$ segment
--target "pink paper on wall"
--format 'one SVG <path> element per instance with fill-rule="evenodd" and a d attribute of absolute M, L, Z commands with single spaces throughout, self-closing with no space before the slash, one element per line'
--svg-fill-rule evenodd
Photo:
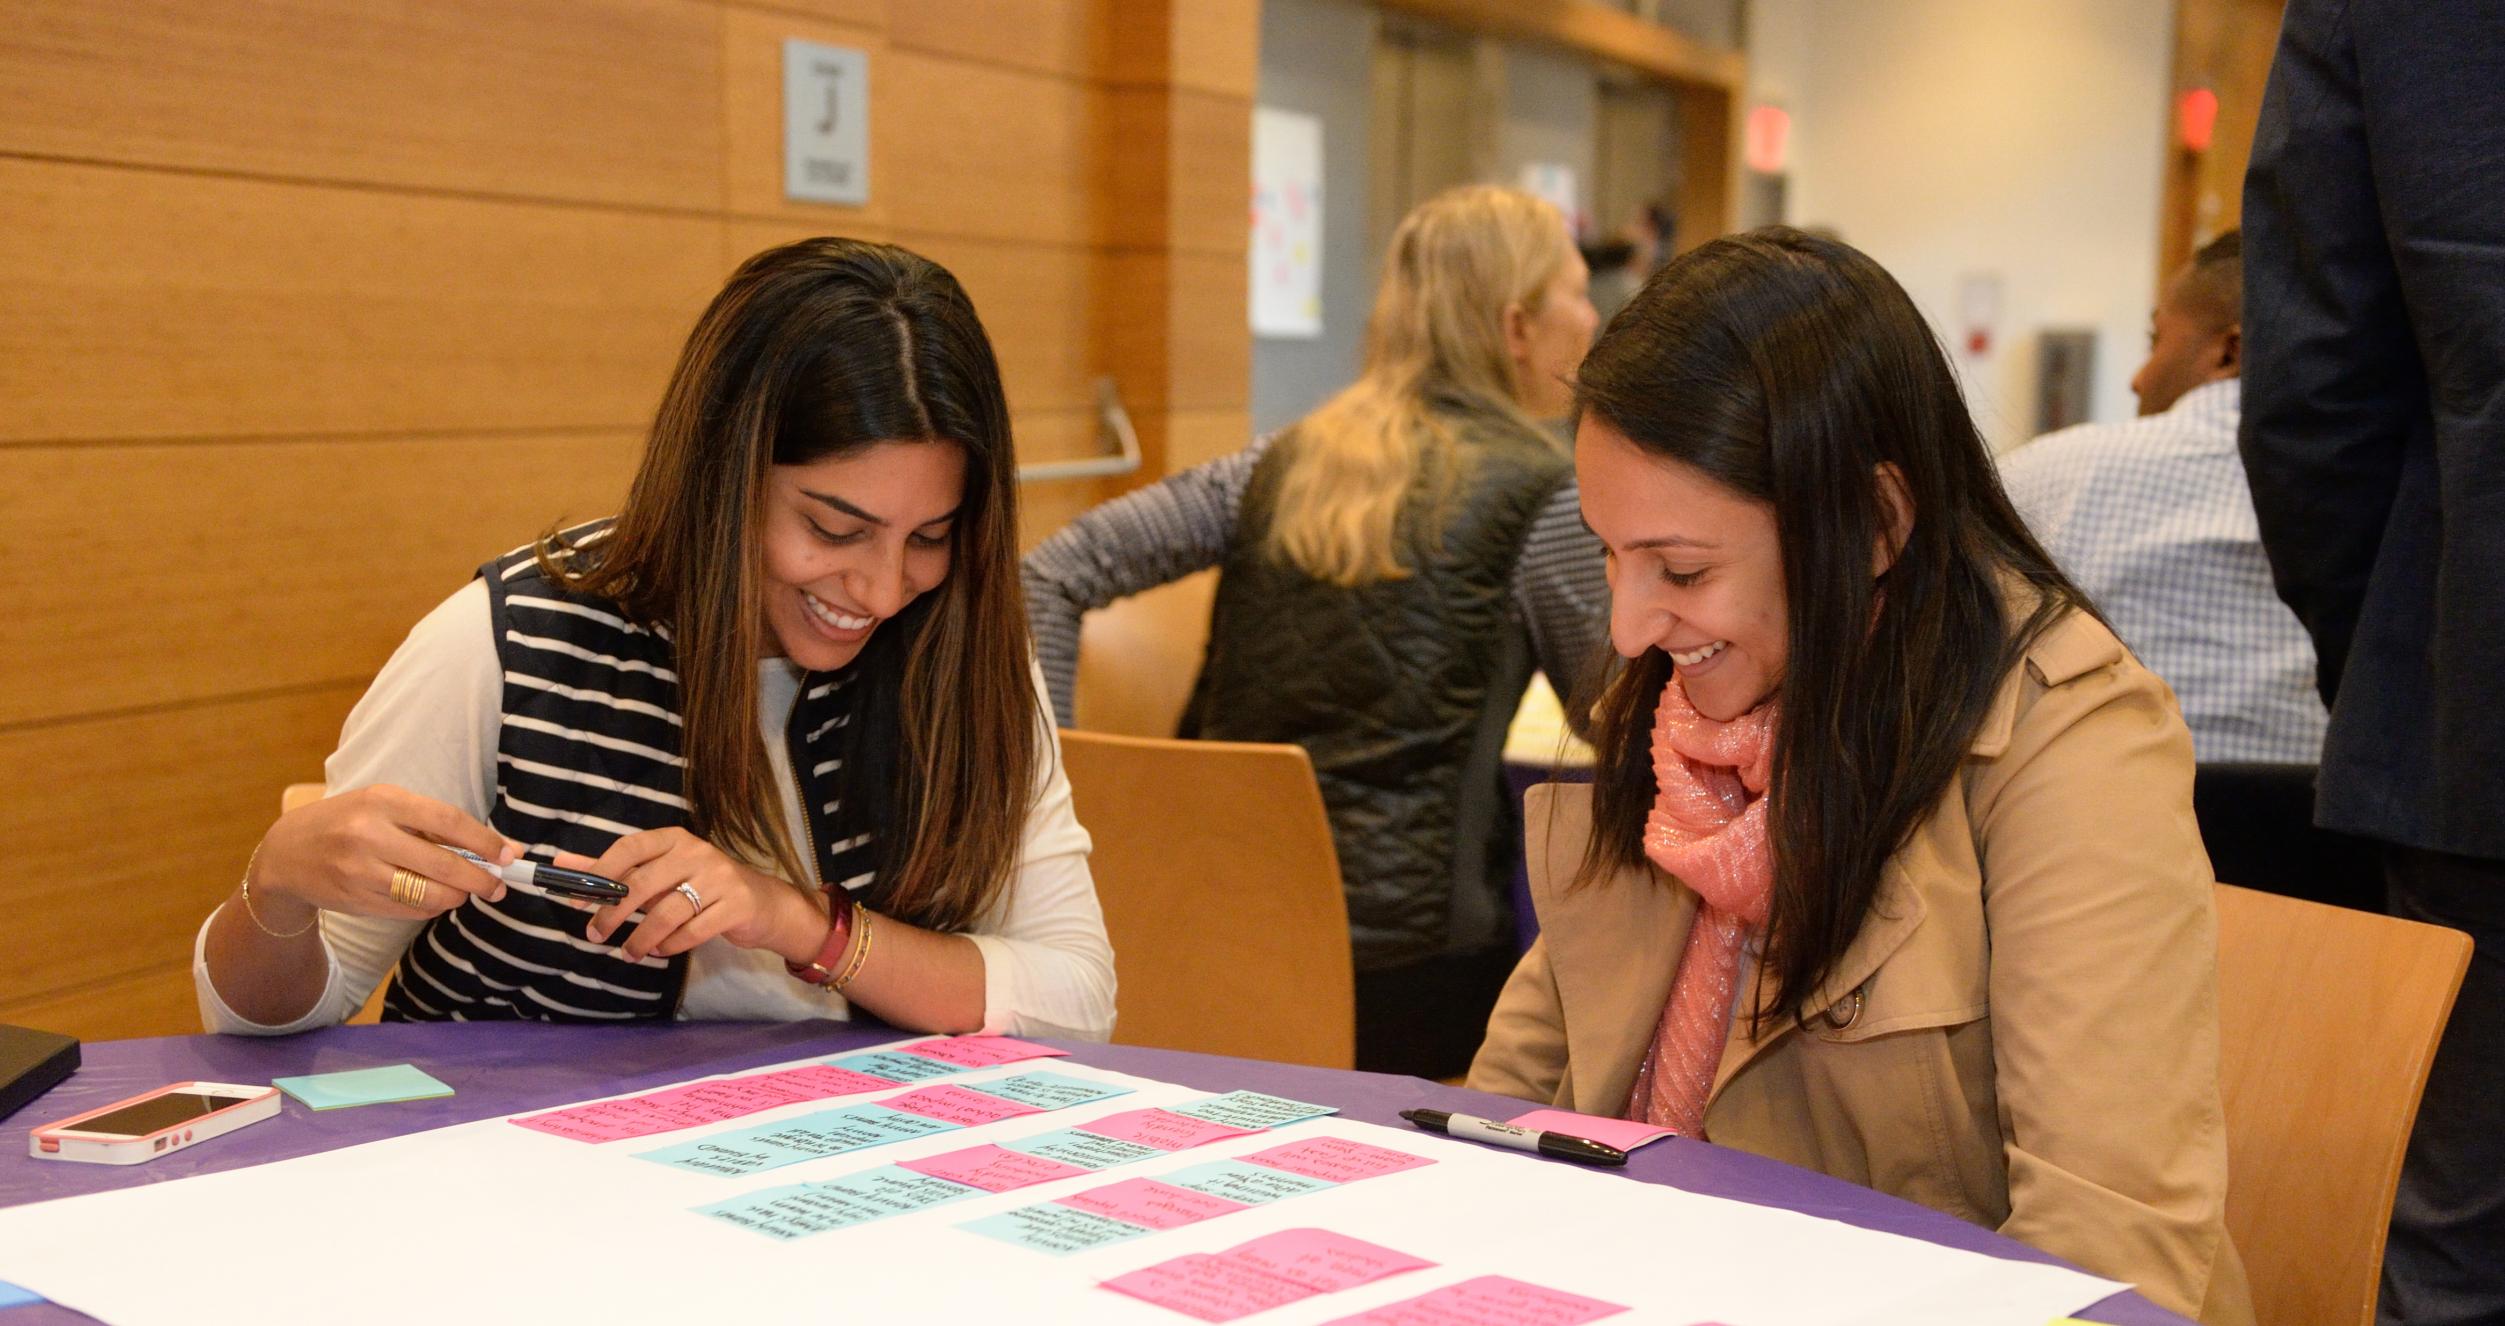
<path fill-rule="evenodd" d="M 1221 1197 L 1142 1178 L 1133 1178 L 1059 1198 L 1059 1204 L 1156 1230 L 1170 1229 L 1246 1209 L 1246 1204 Z"/>
<path fill-rule="evenodd" d="M 1076 1126 L 1079 1130 L 1096 1135 L 1153 1147 L 1163 1151 L 1177 1151 L 1233 1137 L 1252 1135 L 1256 1130 L 1217 1123 L 1150 1108 L 1124 1111 Z"/>
<path fill-rule="evenodd" d="M 1506 1121 L 1516 1126 L 1559 1133 L 1601 1143 L 1626 1152 L 1655 1140 L 1677 1135 L 1673 1130 L 1638 1121 L 1605 1118 L 1555 1109 L 1544 1108 L 1524 1113 Z"/>
<path fill-rule="evenodd" d="M 927 1057 L 969 1069 L 982 1068 L 1039 1057 L 1065 1056 L 1065 1051 L 1004 1036 L 970 1035 L 930 1041 L 902 1047 L 901 1052 Z"/>
<path fill-rule="evenodd" d="M 920 1088 L 879 1102 L 886 1107 L 961 1126 L 978 1126 L 1021 1115 L 1041 1112 L 1037 1107 L 993 1096 L 961 1086 L 943 1085 Z"/>
<path fill-rule="evenodd" d="M 915 1160 L 899 1162 L 901 1168 L 971 1186 L 987 1192 L 999 1193 L 1038 1183 L 1086 1175 L 1094 1171 L 1037 1156 L 1032 1156 L 987 1144 Z"/>
<path fill-rule="evenodd" d="M 1577 1326 L 1630 1310 L 1624 1306 L 1499 1276 L 1484 1276 L 1434 1290 L 1424 1295 L 1335 1320 L 1326 1326 Z"/>
<path fill-rule="evenodd" d="M 1324 1136 L 1305 1139 L 1237 1157 L 1246 1162 L 1335 1183 L 1345 1183 L 1399 1172 L 1435 1163 L 1431 1159 L 1343 1138 Z"/>

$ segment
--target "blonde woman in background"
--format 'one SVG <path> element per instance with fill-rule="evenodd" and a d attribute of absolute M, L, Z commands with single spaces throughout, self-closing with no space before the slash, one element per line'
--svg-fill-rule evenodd
<path fill-rule="evenodd" d="M 1082 613 L 1211 566 L 1222 567 L 1207 651 L 1181 736 L 1299 744 L 1311 754 L 1332 821 L 1347 897 L 1357 977 L 1359 1068 L 1441 1077 L 1463 1072 L 1515 954 L 1508 884 L 1519 835 L 1499 767 L 1505 728 L 1536 665 L 1578 713 L 1605 638 L 1607 599 L 1600 548 L 1580 522 L 1570 459 L 1552 428 L 1571 403 L 1571 376 L 1595 332 L 1586 268 L 1556 210 L 1519 190 L 1481 185 L 1440 194 L 1405 217 L 1389 246 L 1368 330 L 1362 376 L 1306 418 L 1246 449 L 1095 509 L 1026 556 L 1023 567 L 1032 631 L 1059 719 L 1069 724 Z"/>

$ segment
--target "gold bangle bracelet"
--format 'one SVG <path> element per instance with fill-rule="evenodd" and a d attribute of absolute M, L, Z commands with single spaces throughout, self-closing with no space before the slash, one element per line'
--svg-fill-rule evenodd
<path fill-rule="evenodd" d="M 240 895 L 249 919 L 268 936 L 278 939 L 290 939 L 303 935 L 319 923 L 320 913 L 318 908 L 305 925 L 292 932 L 279 932 L 274 930 L 258 917 L 250 895 L 253 868 L 256 864 L 260 847 L 257 843 L 247 863 L 240 887 Z"/>
<path fill-rule="evenodd" d="M 855 917 L 859 931 L 859 945 L 841 975 L 831 982 L 829 988 L 840 994 L 855 979 L 868 959 L 874 937 L 873 914 L 868 908 L 856 908 Z"/>

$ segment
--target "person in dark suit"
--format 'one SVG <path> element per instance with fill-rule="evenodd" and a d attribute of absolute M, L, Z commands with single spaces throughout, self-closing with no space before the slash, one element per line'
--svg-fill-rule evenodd
<path fill-rule="evenodd" d="M 2386 1253 L 2382 1322 L 2505 1322 L 2505 1136 L 2495 1105 L 2505 1094 L 2505 707 L 2495 702 L 2505 673 L 2505 136 L 2505 6 L 2429 0 L 2291 0 L 2265 97 L 2245 188 L 2245 391 L 2240 443 L 2278 588 L 2313 635 L 2331 717 L 2319 784 L 2317 823 L 2384 843 L 2387 902 L 2395 914 L 2468 931 L 2476 951 L 2435 1062 L 2407 1156 Z"/>

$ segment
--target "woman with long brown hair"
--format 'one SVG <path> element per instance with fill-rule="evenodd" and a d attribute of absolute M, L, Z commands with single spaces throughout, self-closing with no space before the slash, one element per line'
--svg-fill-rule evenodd
<path fill-rule="evenodd" d="M 1557 210 L 1522 190 L 1476 185 L 1445 192 L 1416 207 L 1396 229 L 1383 263 L 1359 378 L 1299 422 L 1245 449 L 1088 512 L 1027 556 L 1024 570 L 1037 648 L 1063 719 L 1070 719 L 1079 620 L 1085 611 L 1213 565 L 1222 567 L 1206 656 L 1182 734 L 1210 739 L 1299 743 L 1312 758 L 1334 832 L 1355 952 L 1358 1067 L 1441 1078 L 1460 1072 L 1516 953 L 1509 888 L 1518 837 L 1499 768 L 1504 732 L 1535 665 L 1567 696 L 1583 690 L 1599 647 L 1606 598 L 1598 549 L 1578 519 L 1567 457 L 1547 426 L 1566 412 L 1570 378 L 1595 325 L 1584 265 Z"/>
<path fill-rule="evenodd" d="M 1938 344 L 1905 292 L 1864 254 L 1830 241 L 1779 229 L 1718 240 L 1670 263 L 1610 323 L 1579 372 L 1576 460 L 1585 518 L 1609 550 L 1614 646 L 1628 660 L 1597 706 L 1597 783 L 1537 797 L 1527 818 L 1542 936 L 1504 991 L 1469 1085 L 1588 1113 L 1636 1118 L 1864 1183 L 1993 1227 L 2217 1324 L 2252 1320 L 2242 1267 L 2225 1233 L 2212 879 L 2191 810 L 2192 742 L 2168 692 L 2119 642 L 2028 533 L 2003 493 Z"/>
<path fill-rule="evenodd" d="M 1102 1038 L 1112 1023 L 1112 959 L 1029 652 L 1016 580 L 1016 469 L 997 363 L 970 302 L 945 269 L 892 246 L 824 238 L 768 250 L 744 264 L 704 314 L 680 358 L 625 505 L 615 519 L 554 533 L 492 562 L 416 627 L 348 719 L 321 801 L 281 816 L 202 933 L 196 979 L 206 1022 L 220 1030 L 275 1034 L 344 1020 L 391 967 L 388 1019 L 844 1018 L 853 1004 L 911 1030 L 1008 1031 Z M 490 868 L 525 859 L 621 881 L 624 897 L 588 902 Z"/>

